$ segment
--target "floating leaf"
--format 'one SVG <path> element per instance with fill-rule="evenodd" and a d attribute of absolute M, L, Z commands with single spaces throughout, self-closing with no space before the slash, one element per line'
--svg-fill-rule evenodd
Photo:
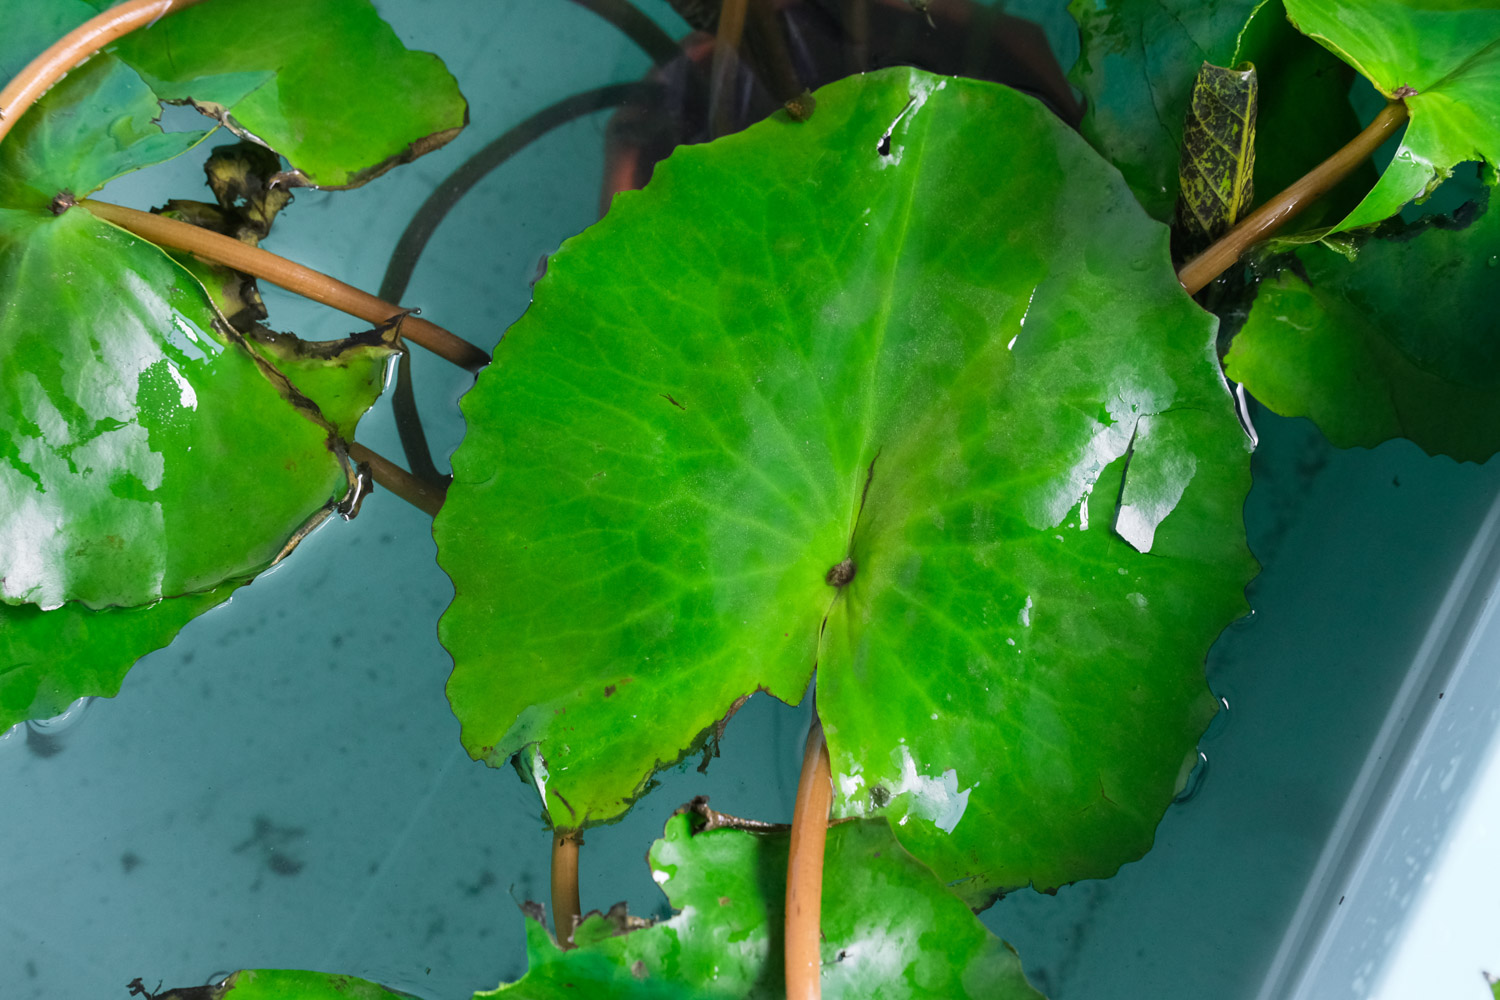
<path fill-rule="evenodd" d="M 1329 248 L 1311 245 L 1298 251 L 1300 266 L 1263 283 L 1245 326 L 1234 339 L 1226 358 L 1227 372 L 1276 414 L 1311 417 L 1334 445 L 1371 447 L 1394 437 L 1408 437 L 1430 453 L 1483 462 L 1500 448 L 1500 325 L 1494 321 L 1494 303 L 1500 300 L 1500 211 L 1490 210 L 1464 229 L 1428 224 L 1400 239 L 1371 239 L 1362 246 L 1354 263 Z"/>
<path fill-rule="evenodd" d="M 1493 172 L 1500 158 L 1500 43 L 1500 4 L 1493 0 L 1455 3 L 1403 0 L 1287 0 L 1287 11 L 1298 28 L 1344 59 L 1390 99 L 1404 99 L 1411 118 L 1398 150 L 1376 187 L 1335 229 L 1343 230 L 1378 222 L 1397 213 L 1405 203 L 1430 193 L 1461 161 L 1486 161 Z"/>
<path fill-rule="evenodd" d="M 395 992 L 368 981 L 345 975 L 289 970 L 242 970 L 232 974 L 216 985 L 178 988 L 155 993 L 155 1000 L 413 1000 L 410 994 Z"/>
<path fill-rule="evenodd" d="M 239 134 L 263 143 L 290 160 L 297 182 L 324 187 L 354 187 L 442 145 L 454 137 L 467 121 L 467 108 L 454 79 L 436 56 L 407 50 L 367 0 L 216 0 L 211 4 L 181 10 L 121 40 L 113 51 L 136 68 L 163 100 L 192 103 Z"/>
<path fill-rule="evenodd" d="M 112 697 L 117 693 L 128 670 L 145 653 L 166 646 L 188 621 L 227 600 L 236 587 L 227 585 L 206 593 L 164 600 L 147 607 L 93 611 L 73 603 L 45 613 L 34 605 L 11 606 L 0 602 L 0 732 L 21 721 L 50 718 L 63 712 L 73 701 L 86 696 Z"/>
<path fill-rule="evenodd" d="M 1188 243 L 1203 246 L 1218 238 L 1251 208 L 1254 191 L 1255 131 L 1258 86 L 1254 67 L 1246 63 L 1232 69 L 1206 63 L 1199 69 L 1185 126 L 1179 172 L 1181 188 L 1178 204 L 1177 223 Z"/>
<path fill-rule="evenodd" d="M 246 577 L 268 565 L 346 490 L 345 471 L 324 424 L 293 404 L 246 352 L 221 340 L 214 328 L 218 319 L 195 281 L 158 249 L 75 208 L 58 217 L 0 208 L 0 467 L 0 593 L 6 601 L 54 606 L 72 599 L 94 606 L 149 604 L 158 598 L 210 589 L 226 579 Z"/>
<path fill-rule="evenodd" d="M 1243 586 L 1253 572 L 1239 513 L 1248 484 L 1248 451 L 1213 351 L 1214 323 L 1181 292 L 1168 260 L 1165 230 L 1136 209 L 1117 174 L 1037 103 L 1001 87 L 895 70 L 845 80 L 819 92 L 819 113 L 799 126 L 780 116 L 737 136 L 674 153 L 644 193 L 618 196 L 607 219 L 554 254 L 531 307 L 463 403 L 470 431 L 454 459 L 456 479 L 434 532 L 458 593 L 440 627 L 456 664 L 448 689 L 469 753 L 496 766 L 519 753 L 560 829 L 609 822 L 741 699 L 759 688 L 795 703 L 818 666 L 819 700 L 840 789 L 840 814 L 890 814 L 904 843 L 977 902 L 997 888 L 1107 874 L 1145 850 L 1215 705 L 1202 678 L 1202 657 L 1220 628 L 1243 611 Z M 825 577 L 850 555 L 857 575 L 838 590 Z"/>
<path fill-rule="evenodd" d="M 1088 98 L 1088 112 L 1081 126 L 1084 136 L 1123 173 L 1136 196 L 1154 218 L 1170 222 L 1178 195 L 1177 169 L 1195 74 L 1202 63 L 1231 66 L 1247 61 L 1258 67 L 1261 152 L 1256 166 L 1255 185 L 1265 196 L 1280 191 L 1342 145 L 1359 130 L 1346 96 L 1352 73 L 1333 56 L 1289 27 L 1280 0 L 1237 0 L 1208 4 L 1184 0 L 1074 0 L 1070 8 L 1082 32 L 1082 53 L 1070 76 Z M 1343 186 L 1332 195 L 1341 204 L 1347 200 Z M 1318 222 L 1315 215 L 1303 217 L 1304 225 Z"/>
<path fill-rule="evenodd" d="M 578 947 L 563 951 L 538 919 L 526 920 L 529 971 L 522 980 L 476 996 L 533 1000 L 585 996 L 633 999 L 785 998 L 781 947 L 788 837 L 722 829 L 694 834 L 688 814 L 672 818 L 648 856 L 654 876 L 680 914 L 647 927 L 631 927 L 621 911 L 589 915 L 573 935 Z M 821 987 L 824 998 L 971 998 L 987 1000 L 1043 1000 L 1026 981 L 1015 952 L 981 925 L 970 911 L 895 842 L 887 826 L 865 822 L 842 824 L 830 828 L 824 862 Z"/>

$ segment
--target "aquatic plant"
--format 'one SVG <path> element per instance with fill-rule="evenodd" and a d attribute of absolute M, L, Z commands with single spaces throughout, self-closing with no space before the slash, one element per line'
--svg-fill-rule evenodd
<path fill-rule="evenodd" d="M 1074 78 L 1089 100 L 1078 133 L 1047 104 L 1003 86 L 896 67 L 836 82 L 809 94 L 780 82 L 759 5 L 730 4 L 709 22 L 723 43 L 706 74 L 707 121 L 736 42 L 787 108 L 757 126 L 673 153 L 642 192 L 617 195 L 606 219 L 560 248 L 494 358 L 399 307 L 258 250 L 290 186 L 352 187 L 446 142 L 467 120 L 455 83 L 433 57 L 406 52 L 363 1 L 214 0 L 113 40 L 96 21 L 48 63 L 22 64 L 89 14 L 88 4 L 57 0 L 0 43 L 0 170 L 0 356 L 5 357 L 0 476 L 0 725 L 53 714 L 81 695 L 114 693 L 130 663 L 289 552 L 321 518 L 354 515 L 370 478 L 434 513 L 441 561 L 458 591 L 441 628 L 456 665 L 447 691 L 472 757 L 517 767 L 536 788 L 554 835 L 554 932 L 528 921 L 531 973 L 497 992 L 546 997 L 581 988 L 644 996 L 849 995 L 1034 996 L 1015 956 L 968 913 L 1007 891 L 1106 876 L 1145 852 L 1216 708 L 1201 671 L 1208 645 L 1239 614 L 1253 569 L 1241 519 L 1252 443 L 1224 372 L 1277 412 L 1311 414 L 1336 444 L 1370 444 L 1400 434 L 1433 452 L 1482 461 L 1496 450 L 1500 349 L 1482 326 L 1442 322 L 1493 298 L 1499 237 L 1484 204 L 1410 223 L 1396 215 L 1466 161 L 1500 163 L 1493 52 L 1500 11 L 1296 1 L 1175 10 L 1126 1 L 1076 10 L 1086 46 Z M 818 706 L 793 828 L 777 831 L 693 804 L 651 849 L 652 873 L 681 914 L 648 926 L 618 910 L 579 918 L 575 863 L 582 830 L 620 818 L 662 769 L 715 744 L 737 706 L 758 689 L 795 703 L 813 682 Z M 411 474 L 353 442 L 358 420 L 409 341 L 481 373 L 463 405 L 470 431 L 444 484 L 412 434 Z M 186 152 L 209 135 L 154 127 L 160 102 L 190 102 L 253 143 L 220 150 L 208 163 L 216 204 L 175 202 L 154 216 L 89 199 L 106 180 Z M 370 331 L 322 345 L 269 332 L 248 274 L 315 296 L 374 325 Z M 211 994 L 333 996 L 351 981 L 324 973 L 240 972 Z M 1341 58 L 1391 100 L 1360 132 Z M 158 0 L 111 11 L 118 28 L 145 27 L 175 5 Z M 1393 163 L 1374 181 L 1365 159 L 1409 119 Z M 1196 26 L 1191 47 L 1161 17 Z M 1411 295 L 1442 282 L 1443 302 Z"/>

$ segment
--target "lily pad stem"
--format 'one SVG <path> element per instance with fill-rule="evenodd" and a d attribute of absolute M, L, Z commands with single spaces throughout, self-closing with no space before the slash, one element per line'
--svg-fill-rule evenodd
<path fill-rule="evenodd" d="M 377 453 L 356 442 L 351 442 L 348 446 L 349 455 L 354 461 L 368 465 L 375 483 L 421 510 L 435 517 L 445 501 L 446 486 L 423 480 L 413 475 Z"/>
<path fill-rule="evenodd" d="M 577 832 L 569 833 L 554 833 L 551 867 L 551 892 L 556 936 L 560 945 L 565 948 L 572 947 L 574 930 L 581 912 L 578 875 L 579 848 L 583 842 Z"/>
<path fill-rule="evenodd" d="M 172 219 L 103 202 L 85 200 L 78 203 L 98 217 L 158 245 L 192 253 L 205 260 L 233 268 L 377 325 L 408 311 L 326 275 L 230 237 Z M 459 366 L 475 372 L 490 362 L 488 353 L 441 327 L 409 314 L 402 325 L 402 336 Z"/>
<path fill-rule="evenodd" d="M 168 13 L 194 5 L 203 0 L 129 0 L 90 19 L 55 43 L 38 56 L 0 90 L 0 140 L 4 137 L 22 115 L 53 85 L 81 62 L 115 40 L 141 27 L 148 26 Z"/>
<path fill-rule="evenodd" d="M 1388 104 L 1365 129 L 1346 145 L 1290 186 L 1251 213 L 1202 253 L 1185 264 L 1178 273 L 1179 280 L 1189 294 L 1195 294 L 1235 263 L 1251 246 L 1268 238 L 1307 206 L 1337 185 L 1377 149 L 1398 128 L 1406 122 L 1409 114 L 1403 101 L 1397 100 Z"/>
<path fill-rule="evenodd" d="M 788 1000 L 819 1000 L 821 993 L 821 901 L 825 844 L 832 798 L 831 766 L 821 721 L 815 720 L 808 737 L 795 803 L 789 850 L 785 916 L 785 977 Z"/>

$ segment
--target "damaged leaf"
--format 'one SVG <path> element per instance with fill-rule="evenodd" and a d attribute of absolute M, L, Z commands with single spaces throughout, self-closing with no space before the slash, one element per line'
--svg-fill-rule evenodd
<path fill-rule="evenodd" d="M 1463 161 L 1487 162 L 1491 177 L 1500 161 L 1500 70 L 1500 3 L 1490 0 L 1460 3 L 1414 3 L 1404 0 L 1287 0 L 1288 13 L 1297 27 L 1348 62 L 1390 100 L 1403 99 L 1411 118 L 1396 153 L 1375 187 L 1334 230 L 1339 231 L 1376 223 L 1396 214 L 1407 202 L 1425 197 Z"/>
<path fill-rule="evenodd" d="M 292 172 L 287 183 L 343 188 L 358 186 L 451 140 L 467 122 L 467 107 L 452 76 L 434 54 L 408 51 L 367 0 L 216 0 L 211 4 L 184 9 L 120 40 L 113 51 L 138 71 L 163 101 L 191 103 L 243 137 L 262 143 L 289 160 Z M 95 0 L 100 10 L 111 5 L 107 0 Z"/>
<path fill-rule="evenodd" d="M 149 990 L 139 979 L 130 985 L 152 1000 L 415 1000 L 410 994 L 392 991 L 369 981 L 346 975 L 290 970 L 240 970 L 214 985 L 176 988 L 158 991 Z"/>
<path fill-rule="evenodd" d="M 1334 445 L 1371 447 L 1395 437 L 1409 438 L 1429 453 L 1483 463 L 1500 447 L 1500 325 L 1495 320 L 1494 304 L 1500 297 L 1500 212 L 1472 204 L 1466 215 L 1484 211 L 1477 221 L 1460 228 L 1435 222 L 1415 226 L 1395 237 L 1371 239 L 1360 245 L 1355 261 L 1319 244 L 1297 252 L 1299 266 L 1262 283 L 1250 315 L 1226 356 L 1226 371 L 1271 410 L 1284 416 L 1309 416 Z"/>
<path fill-rule="evenodd" d="M 801 125 L 780 116 L 736 136 L 673 154 L 643 193 L 618 196 L 608 218 L 552 255 L 531 307 L 463 402 L 469 428 L 435 535 L 457 594 L 440 627 L 456 665 L 447 689 L 470 754 L 498 766 L 519 752 L 559 829 L 607 822 L 622 814 L 659 768 L 680 758 L 742 697 L 759 688 L 796 703 L 817 667 L 818 700 L 832 755 L 840 815 L 889 815 L 902 842 L 976 904 L 1002 888 L 1103 875 L 1144 852 L 1215 705 L 1202 678 L 1203 655 L 1221 628 L 1244 610 L 1242 590 L 1252 571 L 1239 512 L 1248 484 L 1248 450 L 1214 354 L 1214 323 L 1181 292 L 1168 259 L 1166 230 L 1136 210 L 1116 173 L 1037 103 L 1004 88 L 901 69 L 848 79 L 818 92 L 819 113 Z"/>
<path fill-rule="evenodd" d="M 1155 219 L 1171 222 L 1179 192 L 1178 166 L 1183 152 L 1183 124 L 1190 105 L 1195 73 L 1204 62 L 1226 67 L 1249 61 L 1259 68 L 1259 131 L 1266 138 L 1255 168 L 1255 187 L 1267 196 L 1278 192 L 1330 155 L 1358 131 L 1359 125 L 1347 98 L 1352 72 L 1328 51 L 1295 31 L 1287 22 L 1281 0 L 1233 0 L 1209 4 L 1186 0 L 1076 0 L 1069 6 L 1081 31 L 1082 53 L 1069 78 L 1086 94 L 1088 111 L 1080 127 L 1088 141 L 1121 170 L 1139 201 Z M 1351 179 L 1330 194 L 1333 204 L 1348 210 L 1368 188 L 1373 176 L 1369 180 Z M 1316 205 L 1298 224 L 1317 225 L 1322 209 Z"/>
<path fill-rule="evenodd" d="M 1179 175 L 1181 188 L 1178 202 L 1176 227 L 1186 247 L 1199 250 L 1229 230 L 1250 209 L 1254 197 L 1255 125 L 1257 106 L 1257 79 L 1254 65 L 1242 64 L 1232 69 L 1205 63 L 1198 72 L 1184 129 Z"/>
<path fill-rule="evenodd" d="M 536 917 L 526 919 L 529 972 L 519 981 L 475 996 L 539 1000 L 583 996 L 696 1000 L 702 998 L 773 1000 L 786 996 L 780 940 L 784 914 L 787 836 L 726 829 L 694 834 L 692 816 L 674 816 L 648 856 L 654 876 L 679 914 L 646 927 L 629 925 L 621 907 L 587 916 L 574 935 L 577 947 L 564 952 Z M 828 831 L 823 882 L 821 989 L 823 998 L 1044 1000 L 1026 981 L 1015 952 L 981 925 L 972 912 L 897 844 L 884 823 L 837 824 Z"/>

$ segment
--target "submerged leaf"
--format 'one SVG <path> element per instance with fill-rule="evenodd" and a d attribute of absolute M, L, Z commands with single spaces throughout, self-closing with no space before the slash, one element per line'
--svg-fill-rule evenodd
<path fill-rule="evenodd" d="M 573 935 L 578 947 L 564 951 L 536 918 L 525 922 L 530 971 L 520 981 L 475 996 L 535 1000 L 584 996 L 656 1000 L 710 998 L 769 1000 L 786 996 L 781 951 L 788 836 L 723 829 L 694 834 L 689 815 L 672 818 L 648 856 L 655 878 L 679 913 L 664 922 L 627 930 L 617 913 L 589 915 Z M 824 861 L 821 988 L 824 998 L 1044 1000 L 1027 982 L 1015 952 L 978 922 L 972 912 L 897 844 L 885 824 L 845 823 L 829 829 Z"/>
<path fill-rule="evenodd" d="M 450 141 L 467 122 L 467 108 L 454 79 L 435 55 L 407 50 L 367 0 L 216 0 L 211 4 L 181 10 L 121 40 L 113 51 L 137 69 L 163 100 L 192 103 L 240 135 L 265 144 L 290 161 L 296 182 L 325 187 L 354 187 Z"/>
<path fill-rule="evenodd" d="M 1375 187 L 1335 231 L 1376 223 L 1396 214 L 1408 201 L 1426 196 L 1462 162 L 1474 160 L 1489 163 L 1492 173 L 1500 163 L 1500 0 L 1468 0 L 1462 3 L 1415 3 L 1410 0 L 1287 0 L 1287 11 L 1298 28 L 1340 56 L 1390 99 L 1404 99 L 1411 118 L 1396 154 Z"/>
<path fill-rule="evenodd" d="M 1169 263 L 1165 228 L 1144 218 L 1114 172 L 1036 102 L 995 86 L 895 70 L 849 79 L 818 92 L 819 113 L 802 125 L 778 117 L 737 136 L 674 153 L 643 193 L 618 196 L 607 219 L 554 254 L 531 307 L 463 403 L 470 431 L 454 459 L 456 480 L 434 530 L 458 594 L 440 626 L 456 664 L 447 690 L 471 755 L 499 766 L 518 752 L 560 829 L 609 822 L 741 699 L 759 688 L 795 703 L 818 667 L 818 697 L 838 781 L 840 814 L 890 815 L 903 842 L 975 902 L 1002 888 L 1106 874 L 1143 851 L 1215 706 L 1202 677 L 1202 657 L 1220 628 L 1243 611 L 1243 586 L 1253 571 L 1238 510 L 1248 485 L 1248 450 L 1214 354 L 1214 323 L 1183 294 Z M 1131 540 L 1112 530 L 1123 488 Z M 828 573 L 848 557 L 855 575 L 836 589 Z"/>
<path fill-rule="evenodd" d="M 1183 129 L 1196 73 L 1203 62 L 1224 66 L 1252 62 L 1259 70 L 1259 130 L 1264 139 L 1255 174 L 1255 185 L 1265 196 L 1279 191 L 1328 156 L 1359 130 L 1347 97 L 1352 72 L 1321 47 L 1288 26 L 1280 0 L 1227 0 L 1210 4 L 1186 0 L 1073 0 L 1070 9 L 1081 28 L 1082 53 L 1070 76 L 1088 99 L 1088 111 L 1081 126 L 1084 136 L 1121 171 L 1147 212 L 1161 221 L 1171 221 L 1178 195 L 1178 166 L 1182 153 Z M 1337 204 L 1346 201 L 1343 186 L 1332 194 Z M 1304 217 L 1304 225 L 1318 222 L 1318 216 Z"/>
<path fill-rule="evenodd" d="M 11 606 L 0 602 L 0 732 L 21 721 L 50 718 L 63 712 L 71 702 L 86 696 L 111 697 L 118 693 L 125 675 L 140 656 L 167 645 L 190 620 L 227 600 L 236 587 L 227 584 L 208 593 L 164 600 L 143 608 L 92 610 L 73 603 L 45 613 L 34 605 Z"/>
<path fill-rule="evenodd" d="M 1428 452 L 1483 463 L 1500 447 L 1500 327 L 1493 305 L 1500 300 L 1500 212 L 1492 207 L 1465 229 L 1428 224 L 1401 238 L 1372 239 L 1362 245 L 1354 262 L 1324 246 L 1307 246 L 1296 253 L 1301 266 L 1263 283 L 1245 326 L 1234 339 L 1226 358 L 1226 371 L 1271 410 L 1284 416 L 1310 416 L 1334 445 L 1371 447 L 1390 438 L 1407 437 Z"/>
<path fill-rule="evenodd" d="M 1206 63 L 1199 69 L 1185 126 L 1179 172 L 1181 188 L 1178 204 L 1177 223 L 1188 246 L 1201 247 L 1218 238 L 1249 210 L 1254 196 L 1255 134 L 1258 89 L 1255 68 L 1247 63 L 1231 69 Z"/>

